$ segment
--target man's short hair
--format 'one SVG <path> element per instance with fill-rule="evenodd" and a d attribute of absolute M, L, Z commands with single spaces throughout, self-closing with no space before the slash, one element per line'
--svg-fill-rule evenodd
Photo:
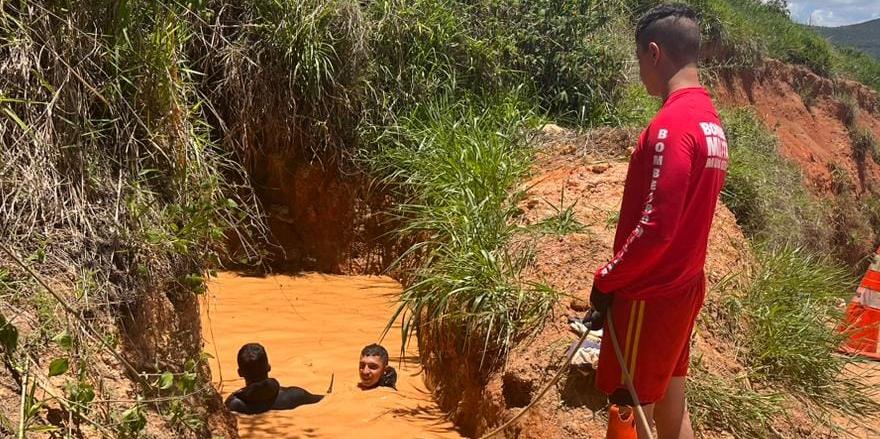
<path fill-rule="evenodd" d="M 249 343 L 242 346 L 238 352 L 237 359 L 239 371 L 244 376 L 257 378 L 262 375 L 268 373 L 269 369 L 269 365 L 267 355 L 263 346 L 257 343 Z"/>
<path fill-rule="evenodd" d="M 364 347 L 361 352 L 361 357 L 368 356 L 376 356 L 380 357 L 383 363 L 387 365 L 389 361 L 389 357 L 388 353 L 386 349 L 380 345 L 376 344 L 371 344 Z"/>
<path fill-rule="evenodd" d="M 636 28 L 636 42 L 640 50 L 645 50 L 650 42 L 656 42 L 675 62 L 683 64 L 697 61 L 699 57 L 700 45 L 700 28 L 696 12 L 686 5 L 678 3 L 658 5 L 648 11 L 640 18 Z"/>

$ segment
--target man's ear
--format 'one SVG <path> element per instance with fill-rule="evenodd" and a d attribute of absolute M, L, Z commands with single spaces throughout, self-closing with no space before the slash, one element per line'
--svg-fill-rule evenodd
<path fill-rule="evenodd" d="M 648 50 L 653 64 L 657 65 L 659 62 L 661 54 L 661 49 L 656 42 L 650 42 L 648 46 Z"/>
<path fill-rule="evenodd" d="M 271 365 L 268 365 L 267 363 L 267 368 L 266 373 L 268 374 L 271 370 Z"/>

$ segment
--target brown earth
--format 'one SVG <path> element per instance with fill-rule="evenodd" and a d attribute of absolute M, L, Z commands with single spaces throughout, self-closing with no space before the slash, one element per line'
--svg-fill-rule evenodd
<path fill-rule="evenodd" d="M 276 270 L 291 271 L 318 271 L 328 273 L 377 273 L 388 267 L 399 254 L 400 243 L 387 232 L 395 227 L 389 214 L 393 200 L 377 183 L 357 169 L 346 169 L 333 156 L 317 157 L 310 152 L 287 148 L 267 148 L 262 153 L 253 157 L 250 164 L 251 184 L 265 211 L 265 219 L 270 231 L 267 244 L 268 253 L 262 262 Z"/>
<path fill-rule="evenodd" d="M 727 71 L 719 74 L 713 88 L 713 94 L 720 104 L 732 106 L 751 106 L 781 141 L 780 150 L 783 155 L 791 159 L 803 169 L 807 185 L 817 193 L 828 195 L 833 193 L 832 171 L 836 168 L 844 169 L 852 176 L 858 192 L 862 193 L 874 188 L 880 192 L 880 164 L 876 163 L 869 153 L 863 163 L 859 163 L 854 156 L 847 126 L 844 122 L 846 110 L 842 97 L 850 96 L 858 106 L 856 125 L 871 130 L 876 139 L 880 139 L 880 97 L 877 92 L 859 83 L 848 81 L 833 81 L 816 75 L 804 67 L 790 65 L 768 59 L 759 69 L 743 71 Z"/>

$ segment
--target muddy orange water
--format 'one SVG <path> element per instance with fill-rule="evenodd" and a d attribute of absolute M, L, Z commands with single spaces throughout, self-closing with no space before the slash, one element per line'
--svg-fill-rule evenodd
<path fill-rule="evenodd" d="M 394 301 L 402 287 L 388 277 L 309 274 L 297 276 L 244 277 L 229 273 L 222 273 L 209 283 L 208 292 L 202 303 L 202 321 L 205 350 L 215 357 L 210 361 L 213 381 L 224 397 L 243 386 L 245 382 L 237 376 L 236 355 L 240 346 L 249 342 L 259 342 L 266 347 L 272 370 L 270 374 L 283 384 L 299 386 L 319 395 L 327 390 L 332 373 L 336 375 L 333 392 L 317 404 L 255 416 L 238 416 L 239 433 L 244 438 L 356 438 L 373 436 L 387 438 L 461 438 L 450 422 L 446 420 L 425 386 L 416 361 L 416 351 L 406 352 L 407 360 L 401 367 L 398 356 L 401 337 L 398 324 L 382 342 L 392 355 L 392 363 L 398 370 L 398 391 L 382 388 L 366 391 L 357 388 L 359 351 L 363 346 L 377 341 L 394 310 Z"/>

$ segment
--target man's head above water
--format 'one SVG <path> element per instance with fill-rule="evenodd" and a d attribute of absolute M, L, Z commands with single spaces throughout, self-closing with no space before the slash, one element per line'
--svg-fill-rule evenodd
<path fill-rule="evenodd" d="M 381 384 L 380 382 L 387 372 L 389 360 L 388 352 L 385 348 L 377 344 L 370 344 L 362 349 L 359 364 L 359 372 L 360 380 L 359 387 L 366 389 L 373 388 Z"/>
<path fill-rule="evenodd" d="M 259 381 L 266 380 L 271 369 L 268 360 L 266 352 L 263 346 L 257 343 L 249 343 L 242 346 L 238 352 L 237 358 L 238 366 L 238 373 L 248 384 Z"/>
<path fill-rule="evenodd" d="M 696 70 L 700 54 L 701 37 L 697 14 L 688 6 L 681 4 L 660 4 L 647 12 L 640 18 L 636 28 L 636 52 L 639 63 L 640 77 L 650 95 L 665 97 L 668 93 L 668 84 L 672 78 L 686 70 Z"/>

